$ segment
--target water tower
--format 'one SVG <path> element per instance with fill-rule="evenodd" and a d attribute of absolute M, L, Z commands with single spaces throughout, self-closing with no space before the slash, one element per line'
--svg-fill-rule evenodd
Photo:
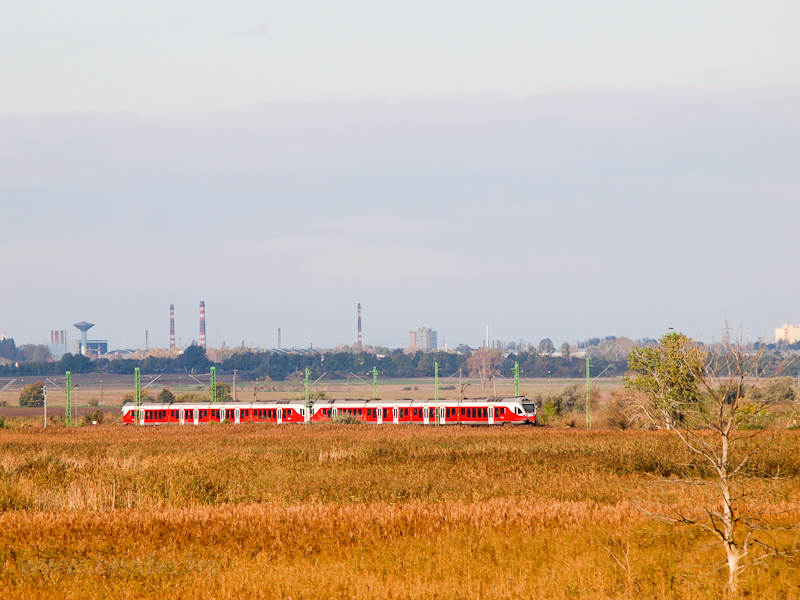
<path fill-rule="evenodd" d="M 81 339 L 80 354 L 86 356 L 88 347 L 87 331 L 95 325 L 84 321 L 73 325 L 80 330 L 82 334 Z"/>

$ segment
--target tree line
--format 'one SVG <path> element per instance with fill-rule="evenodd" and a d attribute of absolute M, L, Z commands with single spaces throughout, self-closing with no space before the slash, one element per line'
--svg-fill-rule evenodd
<path fill-rule="evenodd" d="M 129 374 L 138 366 L 143 374 L 180 373 L 205 373 L 212 365 L 222 372 L 231 372 L 236 369 L 243 381 L 268 378 L 277 381 L 289 379 L 308 368 L 314 379 L 323 375 L 332 379 L 343 379 L 355 374 L 364 376 L 376 367 L 381 377 L 398 378 L 432 377 L 438 362 L 440 377 L 445 378 L 461 374 L 465 377 L 479 377 L 480 373 L 473 357 L 486 353 L 493 357 L 484 377 L 513 377 L 514 362 L 519 362 L 521 377 L 556 378 L 585 377 L 586 363 L 584 359 L 568 356 L 543 355 L 534 350 L 503 355 L 499 350 L 483 348 L 471 353 L 433 352 L 406 353 L 402 350 L 395 350 L 383 355 L 367 352 L 335 351 L 311 354 L 282 354 L 250 351 L 235 353 L 218 363 L 211 362 L 201 346 L 192 345 L 175 358 L 153 356 L 143 359 L 93 360 L 81 355 L 64 354 L 58 362 L 22 362 L 17 366 L 12 365 L 0 366 L 0 376 L 58 375 L 68 371 L 75 373 L 88 373 L 102 370 L 107 373 Z M 620 376 L 625 372 L 627 361 L 592 358 L 592 372 L 606 376 Z"/>

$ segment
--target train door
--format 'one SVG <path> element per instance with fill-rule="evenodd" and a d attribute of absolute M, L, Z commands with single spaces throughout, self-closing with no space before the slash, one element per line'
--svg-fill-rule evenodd
<path fill-rule="evenodd" d="M 276 412 L 277 416 L 277 424 L 281 424 L 282 422 L 282 418 L 283 410 L 282 408 L 278 408 Z"/>
<path fill-rule="evenodd" d="M 235 424 L 240 424 L 240 420 L 241 414 L 239 407 L 234 409 L 234 414 Z"/>
<path fill-rule="evenodd" d="M 442 426 L 446 424 L 446 409 L 445 407 L 441 407 L 437 410 L 439 410 L 439 422 Z"/>
<path fill-rule="evenodd" d="M 383 422 L 383 415 L 384 409 L 381 407 L 376 409 L 377 411 L 377 424 L 382 424 Z"/>
<path fill-rule="evenodd" d="M 332 421 L 333 420 L 336 419 L 338 414 L 338 408 L 335 407 L 331 409 L 330 417 Z"/>
<path fill-rule="evenodd" d="M 139 413 L 140 417 L 140 421 L 141 425 L 144 425 L 145 423 L 146 410 L 140 410 Z"/>
<path fill-rule="evenodd" d="M 178 411 L 178 418 L 180 421 L 181 425 L 185 425 L 186 423 L 186 412 L 183 408 Z"/>
<path fill-rule="evenodd" d="M 199 425 L 199 409 L 194 407 L 193 412 L 193 419 L 194 425 Z"/>
<path fill-rule="evenodd" d="M 219 409 L 219 419 L 220 423 L 221 423 L 226 420 L 226 410 L 224 407 Z"/>
<path fill-rule="evenodd" d="M 493 425 L 494 423 L 495 407 L 491 405 L 488 409 L 488 421 L 489 425 Z"/>
<path fill-rule="evenodd" d="M 429 408 L 427 407 L 422 408 L 423 414 L 423 421 L 425 425 L 429 425 Z"/>
<path fill-rule="evenodd" d="M 397 407 L 393 407 L 392 412 L 393 410 L 393 423 L 398 425 L 399 421 L 399 410 L 401 410 Z"/>

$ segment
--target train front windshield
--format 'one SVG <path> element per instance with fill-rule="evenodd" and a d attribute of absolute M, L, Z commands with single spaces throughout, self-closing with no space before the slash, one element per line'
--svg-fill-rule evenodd
<path fill-rule="evenodd" d="M 533 403 L 523 403 L 522 405 L 526 415 L 535 415 L 536 413 L 536 405 Z"/>

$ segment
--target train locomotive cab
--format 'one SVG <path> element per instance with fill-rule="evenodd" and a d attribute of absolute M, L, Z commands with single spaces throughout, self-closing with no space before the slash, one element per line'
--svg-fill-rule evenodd
<path fill-rule="evenodd" d="M 537 420 L 537 408 L 535 403 L 528 398 L 515 398 L 509 402 L 507 410 L 510 413 L 506 421 L 507 422 L 520 425 L 525 424 L 536 424 Z"/>
<path fill-rule="evenodd" d="M 535 403 L 529 399 L 525 398 L 522 403 L 522 408 L 526 422 L 535 425 L 537 422 L 537 407 Z"/>

